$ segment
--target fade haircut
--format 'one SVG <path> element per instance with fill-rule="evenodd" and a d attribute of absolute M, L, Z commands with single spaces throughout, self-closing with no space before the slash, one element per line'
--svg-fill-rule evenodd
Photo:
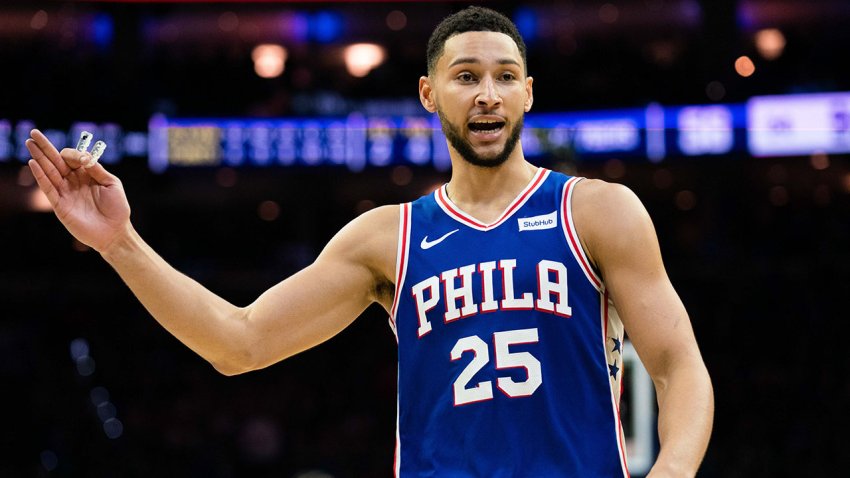
<path fill-rule="evenodd" d="M 432 75 L 436 67 L 436 63 L 444 51 L 445 43 L 448 39 L 458 34 L 469 32 L 477 32 L 481 31 L 502 33 L 511 37 L 517 46 L 522 58 L 524 70 L 527 75 L 526 46 L 514 23 L 504 15 L 492 9 L 475 6 L 471 6 L 445 18 L 434 30 L 428 41 L 426 57 L 428 74 Z"/>

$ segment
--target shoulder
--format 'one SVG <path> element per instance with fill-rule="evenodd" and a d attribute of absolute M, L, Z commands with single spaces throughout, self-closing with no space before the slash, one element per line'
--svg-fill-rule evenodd
<path fill-rule="evenodd" d="M 625 185 L 594 179 L 582 179 L 575 187 L 573 206 L 574 213 L 582 212 L 599 214 L 604 213 L 617 215 L 624 214 L 645 213 L 645 209 L 635 193 Z"/>
<path fill-rule="evenodd" d="M 400 209 L 399 205 L 389 205 L 378 207 L 368 211 L 355 218 L 339 231 L 325 249 L 319 259 L 328 258 L 342 259 L 370 268 L 379 279 L 392 278 L 395 267 L 396 247 L 398 236 Z"/>
<path fill-rule="evenodd" d="M 380 253 L 383 249 L 375 247 L 390 242 L 397 241 L 400 210 L 399 205 L 387 205 L 372 209 L 351 220 L 334 238 L 331 242 L 342 243 L 350 250 L 364 252 L 368 252 L 372 249 L 377 249 L 371 252 Z M 395 250 L 393 247 L 393 256 Z"/>
<path fill-rule="evenodd" d="M 400 205 L 396 204 L 376 207 L 362 214 L 351 221 L 350 225 L 372 231 L 373 233 L 382 234 L 389 232 L 397 233 L 398 224 L 400 212 Z"/>
<path fill-rule="evenodd" d="M 637 195 L 630 189 L 624 185 L 593 179 L 583 179 L 576 185 L 572 201 L 573 219 L 583 246 L 593 262 L 599 266 L 599 260 L 607 253 L 627 249 L 649 235 L 654 240 L 654 229 L 649 215 Z"/>

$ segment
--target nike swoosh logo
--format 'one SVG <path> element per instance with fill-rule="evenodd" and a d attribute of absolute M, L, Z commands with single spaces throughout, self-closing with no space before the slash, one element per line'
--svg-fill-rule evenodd
<path fill-rule="evenodd" d="M 428 241 L 428 237 L 427 235 L 421 240 L 420 246 L 424 251 L 438 244 L 444 240 L 451 235 L 459 231 L 459 229 L 455 229 L 432 241 Z"/>

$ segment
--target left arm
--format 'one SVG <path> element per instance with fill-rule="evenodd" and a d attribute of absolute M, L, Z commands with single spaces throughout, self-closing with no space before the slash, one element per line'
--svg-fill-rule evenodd
<path fill-rule="evenodd" d="M 631 340 L 654 383 L 659 405 L 658 428 L 661 450 L 649 477 L 694 477 L 707 448 L 713 421 L 713 392 L 711 382 L 697 345 L 688 315 L 665 271 L 655 231 L 648 214 L 638 198 L 626 187 L 593 180 L 584 180 L 578 184 L 573 202 L 575 221 L 586 252 L 599 269 Z"/>

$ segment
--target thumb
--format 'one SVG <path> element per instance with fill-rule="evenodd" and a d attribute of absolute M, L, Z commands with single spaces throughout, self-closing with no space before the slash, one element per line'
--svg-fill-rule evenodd
<path fill-rule="evenodd" d="M 83 159 L 84 155 L 90 155 L 89 153 L 85 153 L 77 150 L 73 148 L 64 148 L 60 153 L 61 157 L 64 161 L 72 170 L 77 169 L 83 166 Z"/>
<path fill-rule="evenodd" d="M 120 180 L 114 175 L 108 172 L 98 160 L 96 163 L 85 170 L 93 180 L 94 179 L 99 185 L 108 186 L 120 183 Z"/>

